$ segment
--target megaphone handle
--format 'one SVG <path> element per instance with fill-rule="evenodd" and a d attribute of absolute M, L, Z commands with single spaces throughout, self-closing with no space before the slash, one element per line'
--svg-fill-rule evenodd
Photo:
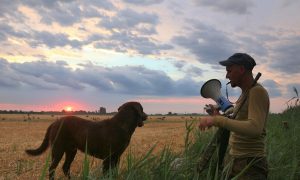
<path fill-rule="evenodd" d="M 259 72 L 258 73 L 256 76 L 252 85 L 252 87 L 256 84 L 259 78 L 260 78 L 262 74 Z"/>

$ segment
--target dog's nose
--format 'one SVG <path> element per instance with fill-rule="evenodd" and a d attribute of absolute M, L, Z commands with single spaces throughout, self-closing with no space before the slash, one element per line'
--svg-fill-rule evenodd
<path fill-rule="evenodd" d="M 148 115 L 144 113 L 144 119 L 145 121 L 148 117 Z"/>

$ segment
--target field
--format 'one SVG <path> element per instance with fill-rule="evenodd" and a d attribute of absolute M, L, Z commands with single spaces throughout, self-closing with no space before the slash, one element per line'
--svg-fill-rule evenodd
<path fill-rule="evenodd" d="M 207 169 L 203 173 L 198 174 L 195 168 L 200 155 L 203 149 L 210 139 L 215 129 L 201 133 L 197 128 L 198 117 L 182 116 L 167 116 L 163 117 L 155 116 L 150 116 L 144 126 L 136 129 L 131 141 L 130 145 L 122 156 L 120 166 L 119 172 L 113 172 L 112 177 L 103 177 L 101 173 L 101 160 L 95 159 L 89 156 L 87 161 L 84 153 L 78 152 L 76 158 L 71 167 L 72 179 L 132 179 L 136 180 L 143 179 L 147 180 L 160 179 L 172 180 L 191 179 L 213 179 L 221 173 L 215 165 L 217 160 L 217 154 L 215 153 Z M 0 115 L 0 180 L 5 179 L 38 179 L 46 172 L 46 179 L 48 171 L 43 171 L 49 151 L 38 157 L 30 157 L 24 153 L 25 149 L 39 146 L 43 138 L 45 131 L 49 124 L 58 118 L 58 116 L 40 115 L 36 115 L 29 120 L 24 115 Z M 269 166 L 269 179 L 279 180 L 283 179 L 288 180 L 300 179 L 300 106 L 288 108 L 285 112 L 278 114 L 270 114 L 268 118 L 267 129 L 267 150 Z M 94 121 L 100 121 L 108 117 L 106 116 L 84 116 L 84 118 Z M 62 164 L 61 162 L 56 172 L 57 179 L 65 179 L 61 169 Z M 173 163 L 176 158 L 180 158 L 182 162 L 179 168 L 174 168 Z"/>
<path fill-rule="evenodd" d="M 59 116 L 41 115 L 31 115 L 30 120 L 29 121 L 27 115 L 19 115 L 0 115 L 0 174 L 0 179 L 36 179 L 40 176 L 47 157 L 48 151 L 41 156 L 33 157 L 28 156 L 24 151 L 27 148 L 36 148 L 41 144 L 46 130 L 50 123 L 59 118 Z M 135 154 L 142 155 L 146 153 L 149 149 L 155 145 L 154 154 L 160 151 L 167 145 L 171 146 L 173 152 L 177 152 L 182 151 L 184 147 L 185 125 L 185 121 L 192 121 L 197 119 L 189 116 L 184 117 L 178 116 L 167 116 L 163 117 L 157 116 L 150 116 L 144 126 L 140 128 L 137 128 L 132 138 L 130 145 L 122 157 L 126 157 L 129 151 Z M 72 174 L 79 174 L 81 173 L 84 154 L 78 151 L 76 158 L 72 164 L 71 170 Z M 108 118 L 108 116 L 97 116 L 82 116 L 82 118 L 99 121 Z M 64 177 L 61 169 L 62 161 L 56 172 L 57 177 Z M 97 167 L 101 164 L 101 160 L 93 159 L 92 168 Z"/>

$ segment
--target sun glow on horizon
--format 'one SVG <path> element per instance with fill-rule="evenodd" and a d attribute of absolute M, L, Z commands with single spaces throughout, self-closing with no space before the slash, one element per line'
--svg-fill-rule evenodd
<path fill-rule="evenodd" d="M 69 112 L 73 111 L 73 107 L 71 106 L 67 106 L 63 108 L 65 109 L 64 110 L 68 112 Z"/>

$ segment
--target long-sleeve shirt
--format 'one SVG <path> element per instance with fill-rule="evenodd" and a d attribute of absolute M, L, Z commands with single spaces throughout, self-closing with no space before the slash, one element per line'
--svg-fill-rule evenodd
<path fill-rule="evenodd" d="M 241 104 L 244 98 L 246 98 L 246 101 L 240 109 L 235 119 L 231 119 L 223 116 L 215 116 L 214 121 L 214 125 L 219 127 L 223 127 L 231 131 L 229 142 L 229 147 L 230 149 L 229 154 L 236 157 L 261 157 L 266 156 L 265 144 L 266 130 L 266 122 L 269 111 L 270 102 L 269 101 L 269 96 L 267 92 L 264 87 L 259 84 L 251 88 L 247 94 L 242 94 L 236 104 L 234 111 L 236 111 Z"/>

